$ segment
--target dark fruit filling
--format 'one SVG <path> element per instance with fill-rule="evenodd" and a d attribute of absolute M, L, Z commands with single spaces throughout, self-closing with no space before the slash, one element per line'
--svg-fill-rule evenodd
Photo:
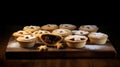
<path fill-rule="evenodd" d="M 27 39 L 29 39 L 29 37 L 24 37 Z"/>
<path fill-rule="evenodd" d="M 80 34 L 83 34 L 83 32 L 80 32 Z"/>
<path fill-rule="evenodd" d="M 61 34 L 63 31 L 60 31 Z"/>
<path fill-rule="evenodd" d="M 69 26 L 64 26 L 67 27 Z"/>
<path fill-rule="evenodd" d="M 23 32 L 19 32 L 19 34 L 23 34 Z"/>
<path fill-rule="evenodd" d="M 85 40 L 85 38 L 80 38 L 80 40 Z"/>
<path fill-rule="evenodd" d="M 35 32 L 35 34 L 38 34 L 38 32 Z"/>
<path fill-rule="evenodd" d="M 50 44 L 54 44 L 58 42 L 58 41 L 62 39 L 60 38 L 62 37 L 53 35 L 45 34 L 41 36 L 42 39 L 45 43 Z"/>
<path fill-rule="evenodd" d="M 47 33 L 46 30 L 45 33 Z"/>
<path fill-rule="evenodd" d="M 39 33 L 42 34 L 42 32 Z"/>
<path fill-rule="evenodd" d="M 73 39 L 69 39 L 73 41 L 76 39 L 72 38 Z"/>
<path fill-rule="evenodd" d="M 90 27 L 86 27 L 89 29 L 90 29 Z"/>
<path fill-rule="evenodd" d="M 34 29 L 34 27 L 31 27 L 31 29 Z"/>

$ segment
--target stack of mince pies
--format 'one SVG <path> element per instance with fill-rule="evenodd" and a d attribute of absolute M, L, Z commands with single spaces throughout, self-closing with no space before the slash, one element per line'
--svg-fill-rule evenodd
<path fill-rule="evenodd" d="M 47 25 L 38 26 L 36 25 L 24 26 L 22 30 L 19 30 L 15 32 L 14 31 L 12 35 L 19 44 L 20 42 L 21 47 L 25 47 L 30 48 L 34 47 L 36 44 L 40 44 L 42 46 L 37 47 L 41 50 L 43 49 L 47 49 L 47 47 L 52 46 L 53 46 L 59 49 L 60 48 L 64 47 L 63 42 L 67 45 L 68 48 L 81 48 L 85 47 L 85 46 L 89 40 L 89 43 L 94 44 L 96 44 L 101 45 L 106 43 L 108 38 L 108 35 L 102 32 L 98 32 L 99 29 L 97 25 L 80 25 L 78 28 L 76 25 L 72 24 L 58 24 L 60 25 L 54 24 L 45 24 Z"/>

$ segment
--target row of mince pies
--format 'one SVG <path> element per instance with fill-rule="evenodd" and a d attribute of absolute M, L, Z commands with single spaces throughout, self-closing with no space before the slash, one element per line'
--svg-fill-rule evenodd
<path fill-rule="evenodd" d="M 40 26 L 32 25 L 28 26 L 24 26 L 22 30 L 19 30 L 13 33 L 12 35 L 16 40 L 17 41 L 20 43 L 21 47 L 34 47 L 36 43 L 41 44 L 42 44 L 39 48 L 40 50 L 45 49 L 47 49 L 48 46 L 54 46 L 58 48 L 58 49 L 62 47 L 63 47 L 62 41 L 63 42 L 65 42 L 66 43 L 68 47 L 73 48 L 83 48 L 86 44 L 88 40 L 91 44 L 105 44 L 107 42 L 108 36 L 107 34 L 100 32 L 97 31 L 99 30 L 98 26 L 94 25 L 83 25 L 79 26 L 79 28 L 76 27 L 78 26 L 76 26 L 72 24 L 59 24 L 61 25 L 53 24 L 45 24 L 47 25 Z"/>

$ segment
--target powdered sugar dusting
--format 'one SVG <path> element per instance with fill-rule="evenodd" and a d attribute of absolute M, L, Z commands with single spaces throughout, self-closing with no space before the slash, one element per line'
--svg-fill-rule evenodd
<path fill-rule="evenodd" d="M 88 34 L 89 32 L 81 30 L 73 30 L 72 33 L 80 35 Z"/>
<path fill-rule="evenodd" d="M 14 42 L 9 42 L 7 47 L 10 48 L 20 48 L 20 44 L 17 42 L 16 42 L 12 41 Z"/>
<path fill-rule="evenodd" d="M 86 45 L 85 47 L 86 49 L 95 50 L 100 49 L 104 49 L 108 48 L 108 46 L 102 45 Z"/>
<path fill-rule="evenodd" d="M 89 34 L 91 35 L 91 36 L 100 38 L 101 37 L 108 36 L 106 34 L 99 32 L 96 33 L 95 31 L 94 33 Z"/>

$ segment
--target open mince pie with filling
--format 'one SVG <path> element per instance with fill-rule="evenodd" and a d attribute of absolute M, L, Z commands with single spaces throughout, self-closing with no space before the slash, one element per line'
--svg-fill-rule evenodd
<path fill-rule="evenodd" d="M 36 36 L 37 40 L 36 38 L 36 43 L 41 44 L 43 44 L 40 39 L 39 36 L 41 36 L 43 34 L 51 33 L 49 31 L 45 30 L 39 30 L 32 33 L 33 36 Z"/>
<path fill-rule="evenodd" d="M 62 40 L 63 39 L 62 36 L 53 34 L 42 34 L 40 37 L 41 41 L 46 45 L 44 46 L 48 45 L 46 46 L 56 46 L 58 49 L 62 47 L 62 44 L 60 43 Z M 40 46 L 39 48 L 41 49 Z M 44 49 L 44 48 L 43 47 L 43 49 Z"/>

